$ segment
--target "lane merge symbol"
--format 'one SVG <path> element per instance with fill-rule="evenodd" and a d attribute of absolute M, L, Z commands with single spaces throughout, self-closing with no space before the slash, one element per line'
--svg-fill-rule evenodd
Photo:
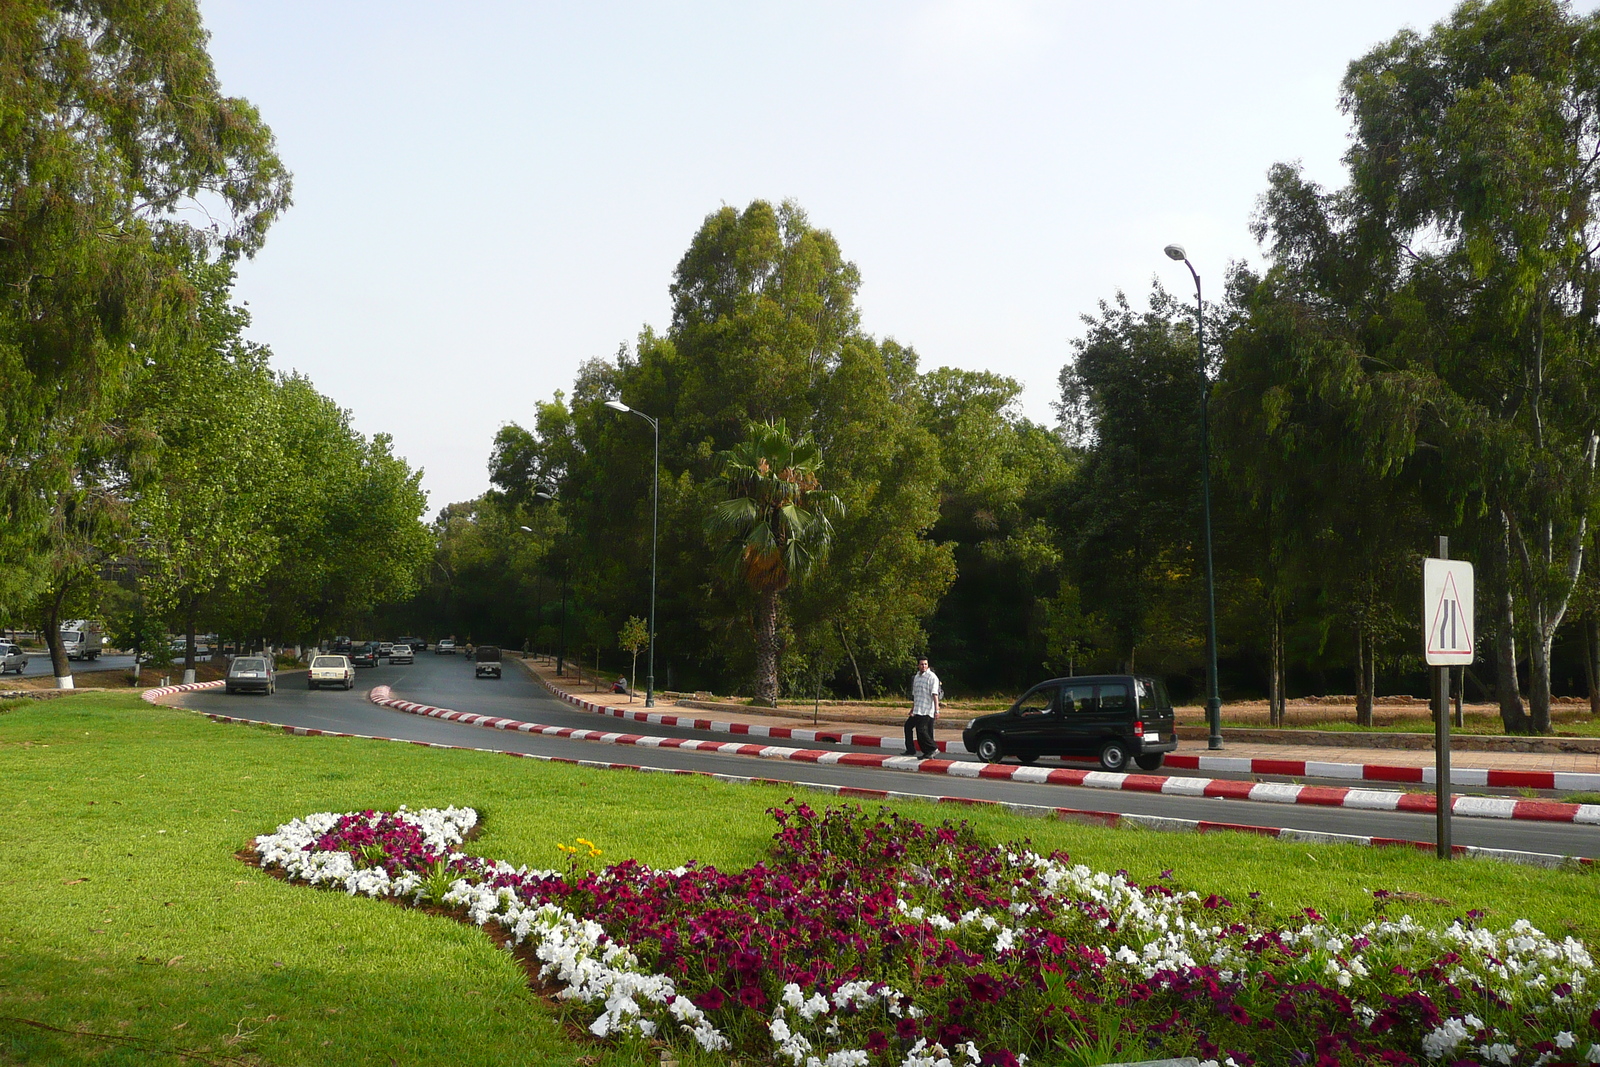
<path fill-rule="evenodd" d="M 1440 666 L 1472 663 L 1475 640 L 1474 607 L 1474 576 L 1472 564 L 1467 562 L 1429 558 L 1424 560 L 1423 624 L 1426 663 Z"/>

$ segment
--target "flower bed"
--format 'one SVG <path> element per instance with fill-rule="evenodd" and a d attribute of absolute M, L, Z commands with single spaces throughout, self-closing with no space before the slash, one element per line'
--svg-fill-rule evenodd
<path fill-rule="evenodd" d="M 599 1039 L 660 1041 L 705 1053 L 808 1067 L 974 1067 L 1039 1062 L 1076 1064 L 1188 1055 L 1237 1064 L 1600 1064 L 1600 1017 L 1593 961 L 1581 942 L 1552 939 L 1521 920 L 1498 932 L 1479 925 L 1476 912 L 1442 928 L 1384 915 L 1389 894 L 1376 893 L 1378 915 L 1358 928 L 1340 929 L 1309 910 L 1288 924 L 1272 919 L 1258 903 L 1184 891 L 1170 878 L 1145 886 L 1018 845 L 988 846 L 963 824 L 928 827 L 888 813 L 873 817 L 852 806 L 819 812 L 794 802 L 771 811 L 778 825 L 771 860 L 737 873 L 696 865 L 657 871 L 629 860 L 598 871 L 584 866 L 600 849 L 565 847 L 567 869 L 531 869 L 471 856 L 456 849 L 477 822 L 471 809 L 309 815 L 255 841 L 260 862 L 298 880 L 365 895 L 456 909 L 469 922 L 499 926 L 511 943 L 529 947 L 540 977 L 554 983 Z"/>

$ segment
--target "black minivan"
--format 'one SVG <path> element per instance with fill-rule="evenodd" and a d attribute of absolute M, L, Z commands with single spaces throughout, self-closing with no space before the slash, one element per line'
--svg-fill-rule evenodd
<path fill-rule="evenodd" d="M 1149 676 L 1109 675 L 1103 676 L 1058 678 L 1034 686 L 1007 711 L 971 719 L 963 733 L 965 748 L 987 763 L 995 763 L 1011 755 L 1030 764 L 1045 755 L 1095 757 L 1106 770 L 1123 771 L 1131 760 L 1146 772 L 1160 768 L 1165 754 L 1177 748 L 1173 710 L 1164 683 Z"/>

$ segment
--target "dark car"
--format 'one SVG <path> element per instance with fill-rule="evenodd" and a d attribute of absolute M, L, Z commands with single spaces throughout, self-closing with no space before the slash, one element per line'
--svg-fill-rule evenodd
<path fill-rule="evenodd" d="M 374 642 L 364 642 L 354 646 L 349 657 L 353 666 L 377 666 L 379 661 L 379 645 Z"/>
<path fill-rule="evenodd" d="M 1174 714 L 1163 682 L 1147 676 L 1114 675 L 1054 679 L 1034 686 L 1006 711 L 973 719 L 962 734 L 966 748 L 986 762 L 995 763 L 1010 755 L 1028 764 L 1045 755 L 1095 757 L 1106 770 L 1122 771 L 1131 760 L 1147 772 L 1160 768 L 1165 753 L 1177 749 Z"/>
<path fill-rule="evenodd" d="M 477 646 L 472 653 L 475 670 L 475 677 L 492 677 L 497 679 L 501 678 L 501 650 L 496 646 Z"/>
<path fill-rule="evenodd" d="M 246 691 L 256 691 L 272 695 L 275 691 L 275 669 L 270 657 L 262 656 L 240 656 L 231 662 L 225 681 L 225 689 L 228 694 Z"/>
<path fill-rule="evenodd" d="M 427 650 L 427 643 L 424 639 L 417 637 L 407 637 L 403 636 L 397 639 L 396 643 L 408 646 L 414 653 Z"/>

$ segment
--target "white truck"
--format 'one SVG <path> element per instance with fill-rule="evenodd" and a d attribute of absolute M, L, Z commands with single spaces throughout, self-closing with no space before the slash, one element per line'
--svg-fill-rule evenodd
<path fill-rule="evenodd" d="M 104 633 L 100 623 L 86 620 L 74 620 L 63 623 L 60 630 L 62 644 L 70 660 L 96 660 L 104 648 Z"/>

